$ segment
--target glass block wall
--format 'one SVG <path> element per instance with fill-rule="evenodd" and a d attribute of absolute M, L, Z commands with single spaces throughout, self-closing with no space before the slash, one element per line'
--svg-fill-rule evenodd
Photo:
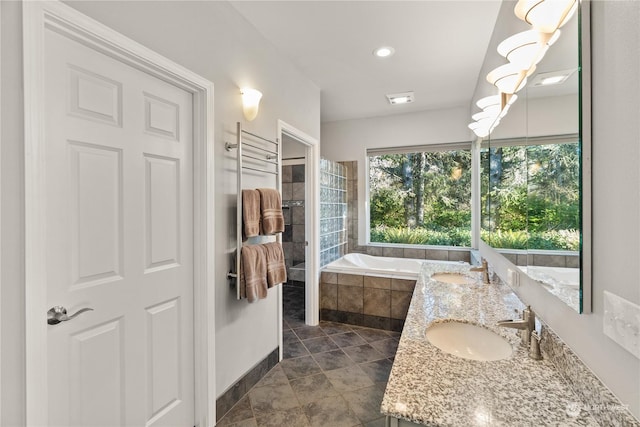
<path fill-rule="evenodd" d="M 321 267 L 343 256 L 347 250 L 347 187 L 346 170 L 343 165 L 321 158 L 320 169 L 320 263 Z"/>

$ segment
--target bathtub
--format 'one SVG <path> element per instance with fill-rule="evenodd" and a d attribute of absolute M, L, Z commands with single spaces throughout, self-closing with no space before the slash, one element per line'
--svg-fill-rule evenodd
<path fill-rule="evenodd" d="M 423 264 L 424 263 L 457 264 L 467 264 L 463 262 L 429 260 L 401 258 L 382 257 L 356 253 L 350 253 L 337 260 L 330 263 L 323 267 L 322 271 L 327 272 L 362 275 L 408 279 L 417 279 Z"/>

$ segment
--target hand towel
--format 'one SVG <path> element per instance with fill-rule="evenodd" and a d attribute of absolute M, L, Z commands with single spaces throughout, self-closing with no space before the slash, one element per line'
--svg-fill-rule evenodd
<path fill-rule="evenodd" d="M 242 247 L 241 254 L 241 268 L 240 277 L 241 295 L 247 298 L 250 303 L 260 299 L 266 298 L 268 286 L 267 283 L 267 270 L 265 250 L 262 245 L 248 245 Z"/>
<path fill-rule="evenodd" d="M 260 194 L 260 201 L 261 221 L 262 234 L 269 235 L 284 232 L 284 217 L 282 213 L 282 205 L 280 193 L 276 189 L 266 188 L 258 188 L 257 190 Z"/>
<path fill-rule="evenodd" d="M 277 242 L 263 244 L 265 250 L 266 256 L 267 282 L 269 288 L 281 283 L 287 282 L 287 275 L 285 263 L 285 258 L 281 244 Z"/>
<path fill-rule="evenodd" d="M 261 201 L 260 193 L 255 190 L 242 189 L 242 206 L 243 228 L 243 240 L 249 237 L 257 236 L 260 234 L 261 204 L 260 199 Z"/>

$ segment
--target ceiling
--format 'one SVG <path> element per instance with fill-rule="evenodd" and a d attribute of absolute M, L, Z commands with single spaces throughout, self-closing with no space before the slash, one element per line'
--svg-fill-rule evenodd
<path fill-rule="evenodd" d="M 232 5 L 267 39 L 272 43 L 321 89 L 321 120 L 325 122 L 408 113 L 426 110 L 470 106 L 474 91 L 501 4 L 499 0 L 394 1 L 231 1 Z M 391 106 L 384 94 L 402 92 L 415 91 L 414 103 Z M 387 58 L 374 57 L 372 51 L 381 46 L 392 46 L 396 54 Z"/>

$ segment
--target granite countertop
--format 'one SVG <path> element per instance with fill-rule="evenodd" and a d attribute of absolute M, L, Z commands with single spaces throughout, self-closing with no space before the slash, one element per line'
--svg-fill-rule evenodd
<path fill-rule="evenodd" d="M 431 279 L 432 273 L 445 271 L 467 273 L 469 265 L 434 264 L 424 263 L 415 289 L 382 403 L 381 410 L 383 414 L 429 426 L 595 426 L 599 425 L 576 403 L 580 401 L 548 360 L 537 361 L 528 357 L 528 349 L 521 345 L 517 330 L 495 326 L 498 320 L 516 318 L 515 310 L 521 310 L 525 307 L 508 286 L 501 284 L 484 285 L 480 279 L 472 284 L 461 285 L 442 283 Z M 453 319 L 483 325 L 508 340 L 514 349 L 513 354 L 506 359 L 494 361 L 477 361 L 460 358 L 442 351 L 431 344 L 425 337 L 425 330 L 430 324 L 445 319 Z M 472 271 L 471 276 L 479 278 L 479 274 Z"/>

